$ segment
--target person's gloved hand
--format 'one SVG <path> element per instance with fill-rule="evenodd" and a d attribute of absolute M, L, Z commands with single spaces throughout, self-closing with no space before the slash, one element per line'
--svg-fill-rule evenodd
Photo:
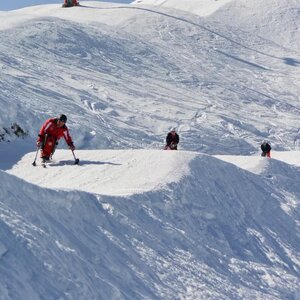
<path fill-rule="evenodd" d="M 42 144 L 42 142 L 38 139 L 36 143 L 37 148 L 41 148 Z"/>
<path fill-rule="evenodd" d="M 36 145 L 39 149 L 40 148 L 43 146 L 43 142 L 45 137 L 42 135 L 38 135 L 37 142 L 36 140 Z"/>

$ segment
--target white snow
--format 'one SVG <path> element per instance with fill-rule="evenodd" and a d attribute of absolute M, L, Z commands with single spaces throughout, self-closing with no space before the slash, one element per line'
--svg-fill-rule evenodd
<path fill-rule="evenodd" d="M 262 157 L 258 157 L 257 154 L 252 156 L 240 156 L 220 155 L 216 155 L 216 157 L 227 162 L 232 163 L 241 168 L 256 174 L 260 174 L 265 171 L 268 165 L 269 160 Z M 280 160 L 290 165 L 294 165 L 295 166 L 300 167 L 300 162 L 299 151 L 271 151 L 272 155 L 272 159 Z"/>
<path fill-rule="evenodd" d="M 0 40 L 0 300 L 39 299 L 129 299 L 191 299 L 300 299 L 300 184 L 299 117 L 300 69 L 299 22 L 300 2 L 292 0 L 275 1 L 213 0 L 190 1 L 170 0 L 141 0 L 129 5 L 82 1 L 82 7 L 63 9 L 58 5 L 43 5 L 1 13 Z M 43 169 L 38 155 L 36 167 L 32 166 L 36 154 L 35 143 L 39 128 L 46 119 L 65 112 L 76 147 L 75 154 L 81 162 L 75 166 L 72 154 L 61 140 L 50 164 Z M 170 127 L 176 127 L 180 137 L 179 151 L 163 151 L 165 137 Z M 271 158 L 260 157 L 259 146 L 264 139 L 272 144 Z M 15 122 L 29 135 L 18 140 L 8 129 Z"/>
<path fill-rule="evenodd" d="M 132 4 L 153 5 L 157 6 L 161 6 L 178 9 L 190 12 L 197 14 L 201 16 L 206 16 L 210 15 L 219 9 L 226 4 L 231 2 L 234 0 L 191 0 L 187 1 L 169 0 L 137 0 L 132 2 Z"/>
<path fill-rule="evenodd" d="M 33 171 L 32 168 L 27 168 L 34 161 L 34 154 L 30 153 L 24 156 L 22 160 L 17 164 L 13 168 L 9 173 L 16 175 L 23 179 L 43 187 L 59 189 L 80 190 L 97 194 L 113 195 L 117 195 L 121 196 L 147 192 L 163 188 L 169 183 L 178 181 L 188 173 L 187 162 L 197 155 L 196 153 L 180 153 L 157 150 L 88 150 L 77 151 L 77 155 L 83 158 L 79 166 L 74 166 L 74 161 L 70 161 L 71 155 L 70 150 L 58 151 L 55 157 L 56 162 L 52 162 L 46 170 L 41 165 Z"/>

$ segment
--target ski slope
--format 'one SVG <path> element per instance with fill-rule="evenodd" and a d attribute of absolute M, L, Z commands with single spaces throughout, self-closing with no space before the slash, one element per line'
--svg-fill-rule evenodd
<path fill-rule="evenodd" d="M 137 0 L 132 2 L 132 4 L 150 5 L 161 6 L 165 7 L 174 8 L 194 13 L 199 15 L 205 17 L 210 15 L 225 5 L 231 2 L 233 2 L 233 0 L 223 0 L 219 1 L 211 0 L 192 0 L 188 1 L 168 0 Z"/>
<path fill-rule="evenodd" d="M 299 204 L 299 188 L 294 179 L 299 175 L 299 153 L 273 153 L 278 157 L 288 157 L 289 163 L 257 156 L 249 157 L 214 157 L 197 153 L 180 151 L 134 150 L 79 150 L 81 165 L 74 165 L 69 152 L 58 150 L 54 157 L 59 161 L 45 168 L 30 165 L 35 153 L 28 153 L 19 163 L 6 173 L 2 172 L 2 222 L 6 223 L 5 232 L 10 238 L 6 239 L 3 246 L 7 252 L 3 258 L 7 265 L 17 262 L 13 269 L 3 269 L 0 273 L 2 285 L 1 291 L 7 292 L 18 285 L 14 274 L 17 269 L 19 277 L 28 282 L 29 291 L 18 288 L 14 297 L 8 296 L 4 299 L 17 299 L 21 292 L 26 298 L 55 297 L 110 299 L 172 299 L 179 297 L 186 299 L 210 298 L 234 299 L 278 299 L 287 298 L 298 299 L 299 273 Z M 16 243 L 26 244 L 20 247 L 25 253 L 17 251 L 18 259 L 11 246 Z M 36 277 L 39 273 L 39 279 L 32 282 L 27 276 Z M 34 257 L 22 260 L 23 255 Z M 19 189 L 11 189 L 16 183 Z M 23 178 L 26 182 L 13 176 Z"/>
<path fill-rule="evenodd" d="M 256 28 L 247 31 L 232 22 L 226 26 L 217 22 L 213 16 L 203 18 L 187 12 L 159 6 L 125 5 L 96 2 L 83 2 L 84 6 L 65 10 L 56 5 L 45 5 L 2 13 L 6 21 L 1 23 L 0 67 L 2 71 L 1 82 L 1 126 L 7 126 L 12 118 L 28 131 L 30 137 L 35 138 L 38 129 L 46 118 L 57 115 L 57 110 L 67 111 L 77 148 L 100 149 L 137 149 L 161 149 L 167 131 L 172 127 L 177 127 L 182 136 L 182 149 L 217 154 L 249 155 L 256 152 L 262 140 L 269 139 L 277 150 L 299 150 L 299 138 L 299 51 L 295 48 L 288 48 L 257 34 Z M 280 19 L 267 33 L 280 31 Z M 285 27 L 285 31 L 292 32 L 292 22 L 290 27 Z M 287 2 L 287 11 L 295 12 Z M 285 43 L 293 41 L 286 36 Z M 265 13 L 268 6 L 263 6 Z M 7 57 L 10 50 L 12 55 Z"/>
<path fill-rule="evenodd" d="M 58 5 L 43 5 L 1 13 L 0 40 L 0 300 L 39 299 L 155 300 L 242 299 L 300 299 L 300 264 L 299 111 L 300 62 L 299 41 L 299 2 L 292 0 L 241 1 L 231 0 L 171 1 L 143 0 L 129 4 L 82 1 L 82 6 L 64 10 Z M 49 167 L 31 166 L 35 156 L 35 142 L 39 128 L 46 119 L 63 113 L 68 116 L 68 125 L 76 147 L 75 153 L 81 164 L 75 166 L 72 154 L 61 140 Z M 176 127 L 180 137 L 179 151 L 162 151 L 167 133 L 171 127 Z M 259 148 L 263 140 L 271 141 L 272 159 L 261 158 Z M 15 121 L 28 135 L 17 139 L 9 129 Z"/>
<path fill-rule="evenodd" d="M 146 150 L 82 150 L 76 151 L 78 157 L 81 157 L 79 166 L 75 165 L 69 150 L 62 150 L 55 153 L 54 159 L 48 164 L 46 169 L 41 165 L 41 161 L 38 156 L 37 163 L 37 167 L 31 167 L 35 154 L 30 152 L 26 155 L 16 164 L 8 172 L 32 183 L 47 188 L 69 190 L 78 190 L 101 195 L 122 196 L 137 194 L 164 189 L 169 183 L 178 182 L 189 173 L 189 166 L 195 158 L 204 155 L 196 152 L 176 151 Z M 240 168 L 258 175 L 264 173 L 268 173 L 269 160 L 258 155 L 250 156 L 239 156 L 217 155 L 216 158 L 235 165 Z M 291 166 L 300 167 L 299 151 L 283 152 L 272 151 L 272 158 L 281 161 Z"/>
<path fill-rule="evenodd" d="M 291 49 L 299 58 L 300 44 L 300 30 L 299 32 L 300 21 L 299 2 L 296 0 L 284 0 L 280 1 L 268 0 L 263 1 L 257 0 L 248 1 L 246 0 L 191 0 L 187 1 L 169 0 L 136 0 L 131 4 L 172 8 L 196 14 L 209 20 L 213 20 L 222 26 L 227 26 L 240 29 L 246 32 L 256 32 L 256 38 L 262 37 L 266 40 L 268 40 Z M 291 59 L 290 63 L 299 64 L 299 59 L 293 62 Z M 252 42 L 257 44 L 258 40 Z"/>

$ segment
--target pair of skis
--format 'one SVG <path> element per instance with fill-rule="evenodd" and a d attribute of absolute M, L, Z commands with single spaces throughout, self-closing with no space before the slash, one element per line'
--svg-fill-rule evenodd
<path fill-rule="evenodd" d="M 71 150 L 74 158 L 74 164 L 78 165 L 79 163 L 79 158 L 76 158 L 75 154 L 73 150 Z M 39 150 L 41 149 L 39 147 L 36 152 L 35 158 L 32 164 L 34 166 L 36 166 L 36 162 Z M 43 161 L 42 165 L 45 169 L 46 167 L 46 163 L 44 162 Z"/>

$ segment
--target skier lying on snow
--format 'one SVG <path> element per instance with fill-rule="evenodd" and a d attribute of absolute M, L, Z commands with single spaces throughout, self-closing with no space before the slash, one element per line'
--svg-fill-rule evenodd
<path fill-rule="evenodd" d="M 64 137 L 65 140 L 71 150 L 74 151 L 75 149 L 73 142 L 68 129 L 66 125 L 67 118 L 63 113 L 57 118 L 51 118 L 46 121 L 42 126 L 39 133 L 37 141 L 37 147 L 41 149 L 41 157 L 43 162 L 49 161 L 53 154 L 60 138 Z"/>
<path fill-rule="evenodd" d="M 164 149 L 167 150 L 177 150 L 177 145 L 179 142 L 179 136 L 176 132 L 176 129 L 174 128 L 172 128 L 170 132 L 167 134 L 166 141 L 166 145 Z"/>

